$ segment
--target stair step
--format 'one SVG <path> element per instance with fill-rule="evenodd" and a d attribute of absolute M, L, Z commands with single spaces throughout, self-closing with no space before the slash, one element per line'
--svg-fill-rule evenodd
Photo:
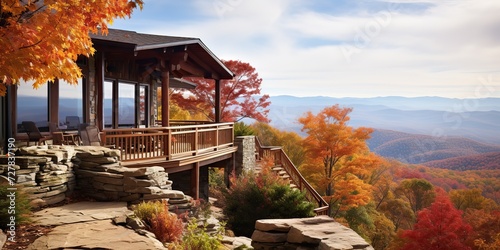
<path fill-rule="evenodd" d="M 274 171 L 280 171 L 285 170 L 281 167 L 276 167 L 276 166 L 271 169 Z"/>
<path fill-rule="evenodd" d="M 277 173 L 281 176 L 287 175 L 287 172 L 283 170 L 282 170 Z"/>

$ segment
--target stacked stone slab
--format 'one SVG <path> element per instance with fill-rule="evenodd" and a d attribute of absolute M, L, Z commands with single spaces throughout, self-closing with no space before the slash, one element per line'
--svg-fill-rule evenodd
<path fill-rule="evenodd" d="M 258 220 L 255 225 L 255 230 L 252 236 L 252 245 L 256 250 L 263 249 L 307 249 L 330 250 L 358 249 L 363 250 L 373 250 L 373 248 L 362 238 L 352 230 L 336 222 L 331 218 L 327 216 L 316 216 L 318 217 L 295 219 L 276 219 Z"/>
<path fill-rule="evenodd" d="M 138 203 L 142 201 L 159 200 L 165 200 L 170 204 L 169 209 L 176 212 L 183 212 L 191 209 L 191 198 L 180 191 L 172 190 L 172 182 L 168 178 L 168 173 L 166 173 L 163 167 L 147 167 L 127 168 L 120 165 L 120 151 L 101 147 L 76 147 L 75 166 L 75 173 L 77 177 L 77 187 L 79 192 L 100 201 L 124 201 L 132 203 Z"/>
<path fill-rule="evenodd" d="M 37 206 L 49 205 L 63 201 L 72 191 L 75 185 L 75 177 L 72 170 L 73 165 L 71 159 L 74 154 L 73 148 L 61 146 L 35 146 L 22 148 L 15 152 L 15 164 L 13 168 L 15 171 L 15 175 L 10 174 L 10 177 L 14 177 L 17 186 L 26 193 L 31 201 L 32 205 Z M 9 176 L 7 162 L 7 158 L 3 156 L 0 160 L 0 166 L 3 170 L 1 171 L 3 176 Z"/>

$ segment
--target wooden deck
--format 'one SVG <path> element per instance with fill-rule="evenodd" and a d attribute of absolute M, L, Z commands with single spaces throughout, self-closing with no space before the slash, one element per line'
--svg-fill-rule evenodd
<path fill-rule="evenodd" d="M 121 160 L 123 165 L 128 167 L 149 166 L 161 166 L 165 167 L 167 171 L 180 171 L 189 169 L 191 164 L 204 164 L 212 162 L 231 158 L 233 154 L 238 149 L 234 145 L 234 136 L 233 123 L 213 123 L 211 124 L 185 125 L 165 127 L 143 128 L 111 129 L 107 129 L 103 131 L 102 140 L 106 145 L 113 145 L 121 151 Z"/>

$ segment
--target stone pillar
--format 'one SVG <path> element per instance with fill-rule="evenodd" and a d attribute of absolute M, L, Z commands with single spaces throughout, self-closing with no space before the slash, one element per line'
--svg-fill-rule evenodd
<path fill-rule="evenodd" d="M 238 147 L 235 158 L 235 170 L 237 175 L 241 174 L 244 171 L 255 170 L 256 165 L 255 146 L 255 136 L 239 136 L 235 138 L 235 143 Z"/>
<path fill-rule="evenodd" d="M 95 58 L 94 56 L 90 56 L 88 60 L 88 65 L 87 83 L 88 92 L 87 92 L 89 97 L 87 110 L 83 111 L 88 114 L 88 119 L 91 125 L 97 125 L 97 99 L 95 99 L 99 96 L 97 94 L 98 92 L 96 88 L 96 77 Z M 103 123 L 104 125 L 104 121 L 100 121 Z M 98 98 L 102 98 L 104 97 L 100 97 Z"/>

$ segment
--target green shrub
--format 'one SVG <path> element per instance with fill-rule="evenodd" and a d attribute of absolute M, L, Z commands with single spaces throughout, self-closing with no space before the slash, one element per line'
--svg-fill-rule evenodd
<path fill-rule="evenodd" d="M 166 203 L 165 202 L 155 201 L 149 201 L 147 202 L 142 202 L 136 205 L 134 209 L 133 210 L 136 217 L 142 220 L 148 224 L 149 225 L 151 225 L 151 221 L 155 215 L 165 212 L 165 211 L 168 212 L 168 208 Z"/>
<path fill-rule="evenodd" d="M 253 129 L 248 125 L 247 125 L 243 122 L 237 122 L 235 123 L 234 124 L 234 135 L 237 136 L 246 136 L 255 135 L 255 133 Z"/>
<path fill-rule="evenodd" d="M 224 195 L 227 191 L 227 186 L 224 180 L 224 169 L 218 168 L 210 168 L 209 171 L 209 189 L 210 197 L 216 199 L 214 203 L 215 206 L 219 207 L 223 207 L 223 203 Z"/>
<path fill-rule="evenodd" d="M 16 191 L 12 191 L 8 190 L 11 186 L 4 185 L 0 185 L 0 229 L 5 230 L 9 230 L 10 226 L 7 224 L 11 224 L 11 216 L 14 216 L 15 220 L 15 225 L 31 222 L 30 221 L 29 213 L 30 215 L 31 209 L 27 195 L 18 187 Z M 10 201 L 12 196 L 15 200 Z"/>
<path fill-rule="evenodd" d="M 161 212 L 157 214 L 154 214 L 150 221 L 151 225 L 151 230 L 159 241 L 164 243 L 167 242 L 176 242 L 181 239 L 184 227 L 181 219 L 178 218 L 177 215 L 173 214 L 167 210 Z"/>
<path fill-rule="evenodd" d="M 195 218 L 192 218 L 189 222 L 184 236 L 183 236 L 181 249 L 193 250 L 218 249 L 222 248 L 223 244 L 222 243 L 225 227 L 224 223 L 220 222 L 219 227 L 215 233 L 211 234 L 207 233 L 207 226 L 206 221 L 201 228 L 199 225 L 199 221 Z"/>
<path fill-rule="evenodd" d="M 274 172 L 270 171 L 270 167 L 263 167 L 261 173 L 257 175 L 252 172 L 243 173 L 237 178 L 231 177 L 231 187 L 225 195 L 223 213 L 228 219 L 228 226 L 233 230 L 236 235 L 251 237 L 256 220 L 261 219 L 296 218 L 309 217 L 314 215 L 313 211 L 314 205 L 306 200 L 305 194 L 292 188 L 278 176 Z"/>

